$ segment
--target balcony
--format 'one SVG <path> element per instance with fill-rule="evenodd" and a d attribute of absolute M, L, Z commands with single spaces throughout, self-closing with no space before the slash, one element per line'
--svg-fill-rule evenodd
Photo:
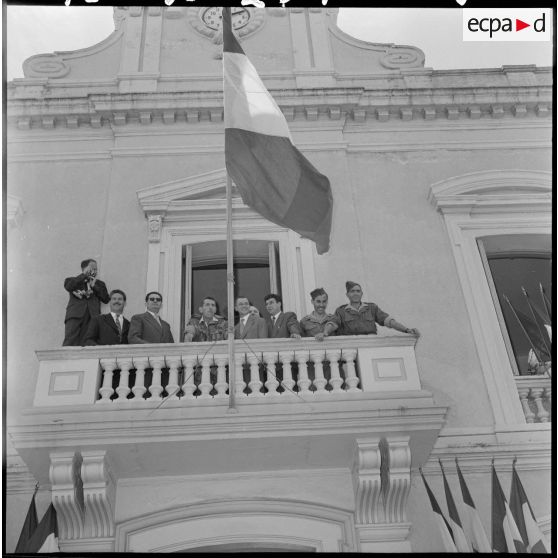
<path fill-rule="evenodd" d="M 368 524 L 372 515 L 385 518 L 377 521 L 397 524 L 402 533 L 409 532 L 405 509 L 411 470 L 425 463 L 441 429 L 447 408 L 435 404 L 431 393 L 421 389 L 414 348 L 417 339 L 406 335 L 332 337 L 321 343 L 311 339 L 267 339 L 236 342 L 234 369 L 234 406 L 230 404 L 227 342 L 89 347 L 37 351 L 39 370 L 33 405 L 10 431 L 13 445 L 41 485 L 51 487 L 65 550 L 87 550 L 86 541 L 96 539 L 92 549 L 112 549 L 118 520 L 114 513 L 119 488 L 130 483 L 155 483 L 166 477 L 237 474 L 258 471 L 283 471 L 295 476 L 302 471 L 344 471 L 353 478 L 358 523 Z M 379 493 L 394 493 L 384 508 Z"/>

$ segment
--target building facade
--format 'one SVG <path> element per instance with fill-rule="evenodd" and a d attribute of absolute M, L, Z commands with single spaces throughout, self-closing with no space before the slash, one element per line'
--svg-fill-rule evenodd
<path fill-rule="evenodd" d="M 142 311 L 145 293 L 155 289 L 164 295 L 163 315 L 178 342 L 202 295 L 211 294 L 226 308 L 224 142 L 220 23 L 216 7 L 115 7 L 115 31 L 103 42 L 79 51 L 35 55 L 24 62 L 25 77 L 8 83 L 7 316 L 7 551 L 13 550 L 36 482 L 40 512 L 51 500 L 57 510 L 62 551 L 294 550 L 435 552 L 444 550 L 419 473 L 419 466 L 442 502 L 441 460 L 455 495 L 460 494 L 454 465 L 457 457 L 481 516 L 490 525 L 490 468 L 492 459 L 507 492 L 514 458 L 542 531 L 550 534 L 550 361 L 533 368 L 501 296 L 519 297 L 524 276 L 504 265 L 537 270 L 536 283 L 550 283 L 551 226 L 552 68 L 510 66 L 494 69 L 437 71 L 424 66 L 424 54 L 415 47 L 362 42 L 337 28 L 337 8 L 235 8 L 232 21 L 243 47 L 288 120 L 295 144 L 331 182 L 334 204 L 330 251 L 318 256 L 311 242 L 264 219 L 233 197 L 233 228 L 237 293 L 247 293 L 263 312 L 263 294 L 280 291 L 286 308 L 301 317 L 311 310 L 309 291 L 322 285 L 329 294 L 329 311 L 345 302 L 345 280 L 359 281 L 366 296 L 398 320 L 421 331 L 420 339 L 384 328 L 376 336 L 291 340 L 256 340 L 235 348 L 234 408 L 230 403 L 227 343 L 61 348 L 66 297 L 62 279 L 79 273 L 79 262 L 88 256 L 97 259 L 102 280 L 128 294 L 126 317 Z"/>

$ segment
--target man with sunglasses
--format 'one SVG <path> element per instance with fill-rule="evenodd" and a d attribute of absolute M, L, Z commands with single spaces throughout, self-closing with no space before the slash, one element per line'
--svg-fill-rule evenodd
<path fill-rule="evenodd" d="M 132 316 L 128 335 L 128 344 L 162 343 L 175 343 L 171 332 L 170 325 L 159 317 L 159 312 L 162 306 L 162 295 L 157 292 L 150 292 L 145 296 L 146 308 L 145 313 Z"/>

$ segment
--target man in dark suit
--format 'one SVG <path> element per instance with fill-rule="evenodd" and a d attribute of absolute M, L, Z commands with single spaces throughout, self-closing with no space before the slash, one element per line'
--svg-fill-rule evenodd
<path fill-rule="evenodd" d="M 267 325 L 264 319 L 251 313 L 251 305 L 247 297 L 238 296 L 236 300 L 236 309 L 240 317 L 239 322 L 234 329 L 234 335 L 235 339 L 250 339 L 267 338 L 268 336 Z"/>
<path fill-rule="evenodd" d="M 92 318 L 100 314 L 100 303 L 109 303 L 109 296 L 105 283 L 97 278 L 97 262 L 92 259 L 86 259 L 81 262 L 82 273 L 75 277 L 67 277 L 64 282 L 64 287 L 69 293 L 69 300 L 66 308 L 65 323 L 65 334 L 63 346 L 83 346 L 88 326 Z"/>
<path fill-rule="evenodd" d="M 128 344 L 135 344 L 158 343 L 175 343 L 171 332 L 170 325 L 159 317 L 159 312 L 162 306 L 162 295 L 157 292 L 150 292 L 145 296 L 146 308 L 145 313 L 132 316 L 128 335 Z"/>
<path fill-rule="evenodd" d="M 265 305 L 270 317 L 266 318 L 268 330 L 268 338 L 287 338 L 289 337 L 299 339 L 301 338 L 301 329 L 295 313 L 291 312 L 282 312 L 282 299 L 280 295 L 272 293 L 264 297 Z"/>
<path fill-rule="evenodd" d="M 123 311 L 126 304 L 126 295 L 122 290 L 116 289 L 109 293 L 110 298 L 109 303 L 110 313 L 98 315 L 91 320 L 85 338 L 85 345 L 115 345 L 128 343 L 128 334 L 130 323 L 127 319 L 122 316 Z"/>

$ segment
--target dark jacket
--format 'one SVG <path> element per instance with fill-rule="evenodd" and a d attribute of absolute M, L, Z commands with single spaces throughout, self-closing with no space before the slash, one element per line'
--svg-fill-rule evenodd
<path fill-rule="evenodd" d="M 272 323 L 271 316 L 266 317 L 266 321 L 268 329 L 268 338 L 289 338 L 294 333 L 301 335 L 301 329 L 295 313 L 291 312 L 281 312 L 275 324 Z"/>
<path fill-rule="evenodd" d="M 160 318 L 161 326 L 157 321 L 148 311 L 144 313 L 132 316 L 128 336 L 128 344 L 134 344 L 157 343 L 174 343 L 174 341 L 169 324 Z"/>
<path fill-rule="evenodd" d="M 105 283 L 98 278 L 92 288 L 92 292 L 88 298 L 84 297 L 80 298 L 73 294 L 74 291 L 83 290 L 87 290 L 87 276 L 83 273 L 75 277 L 67 277 L 64 282 L 64 287 L 69 293 L 69 300 L 66 309 L 65 321 L 70 319 L 81 318 L 88 314 L 92 317 L 100 314 L 100 303 L 109 303 L 109 295 Z"/>
<path fill-rule="evenodd" d="M 107 345 L 128 344 L 128 335 L 130 324 L 129 320 L 123 318 L 122 336 L 120 336 L 117 326 L 113 318 L 112 314 L 108 313 L 97 316 L 92 319 L 89 324 L 84 343 L 86 345 Z"/>

